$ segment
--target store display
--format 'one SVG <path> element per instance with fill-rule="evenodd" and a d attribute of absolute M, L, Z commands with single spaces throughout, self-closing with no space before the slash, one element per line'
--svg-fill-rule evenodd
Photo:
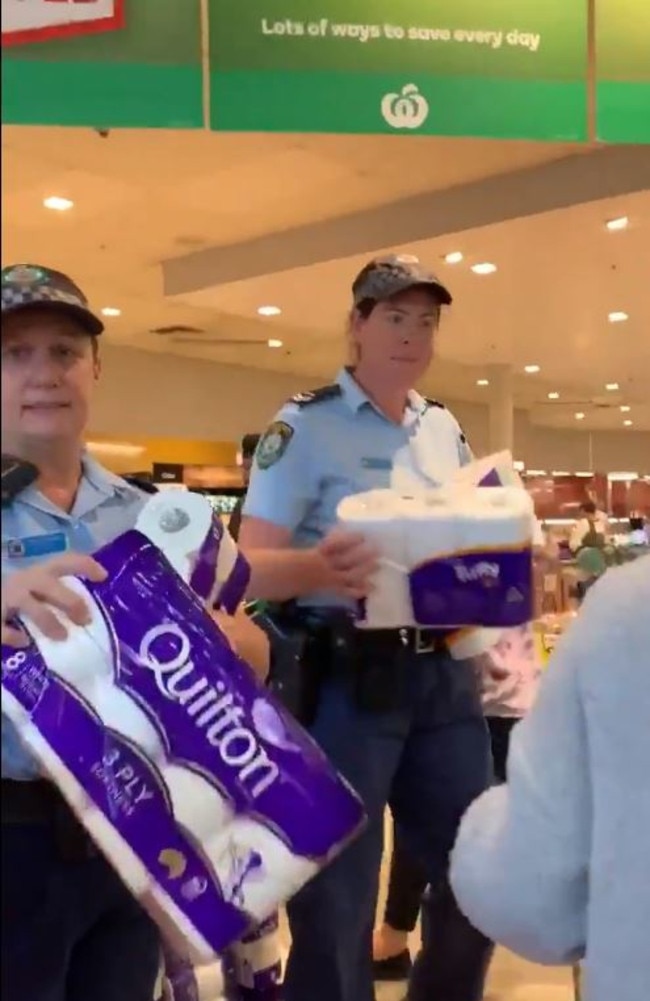
<path fill-rule="evenodd" d="M 131 530 L 95 554 L 108 573 L 107 581 L 97 585 L 71 578 L 66 580 L 87 602 L 93 618 L 86 628 L 65 621 L 69 639 L 51 643 L 29 620 L 24 623 L 35 641 L 28 650 L 2 650 L 3 711 L 127 884 L 164 929 L 174 947 L 199 962 L 208 961 L 272 913 L 348 843 L 365 821 L 362 803 L 330 766 L 319 748 L 256 681 L 251 669 L 238 659 L 209 615 L 163 556 L 142 534 Z"/>

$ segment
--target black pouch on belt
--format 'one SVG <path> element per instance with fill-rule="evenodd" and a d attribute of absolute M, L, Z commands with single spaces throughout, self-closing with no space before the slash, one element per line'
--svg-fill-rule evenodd
<path fill-rule="evenodd" d="M 386 713 L 404 708 L 406 696 L 406 658 L 407 650 L 396 631 L 390 630 L 365 630 L 356 628 L 351 623 L 336 635 L 335 646 L 344 660 L 351 684 L 355 703 L 359 710 L 370 713 Z"/>
<path fill-rule="evenodd" d="M 266 632 L 270 642 L 271 654 L 271 666 L 267 686 L 301 724 L 309 726 L 315 718 L 320 688 L 320 676 L 313 636 L 307 624 L 301 620 L 292 604 L 255 616 L 255 623 Z"/>

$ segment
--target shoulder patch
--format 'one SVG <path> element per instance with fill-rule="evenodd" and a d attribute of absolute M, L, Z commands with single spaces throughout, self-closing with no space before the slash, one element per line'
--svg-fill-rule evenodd
<path fill-rule="evenodd" d="M 445 410 L 447 409 L 445 405 L 441 402 L 430 398 L 425 397 L 425 401 L 429 407 L 439 408 Z"/>
<path fill-rule="evenodd" d="M 260 470 L 267 470 L 282 458 L 294 434 L 294 427 L 283 421 L 275 421 L 269 426 L 260 439 L 255 455 L 255 462 Z"/>
<path fill-rule="evenodd" d="M 337 384 L 332 384 L 310 391 L 299 393 L 292 397 L 290 402 L 302 407 L 340 397 L 342 394 L 341 386 Z"/>

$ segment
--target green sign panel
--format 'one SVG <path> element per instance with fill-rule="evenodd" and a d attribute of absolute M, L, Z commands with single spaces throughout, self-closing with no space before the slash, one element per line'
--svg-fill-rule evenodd
<path fill-rule="evenodd" d="M 538 0 L 534 4 L 513 0 L 343 0 L 210 0 L 211 126 L 221 130 L 350 133 L 402 133 L 569 141 L 587 138 L 587 5 L 585 0 Z"/>
<path fill-rule="evenodd" d="M 650 143 L 650 0 L 597 0 L 596 15 L 597 42 L 596 47 L 597 86 L 596 95 L 597 121 L 597 137 L 603 141 L 619 143 Z"/>
<path fill-rule="evenodd" d="M 2 57 L 2 114 L 4 123 L 104 127 L 149 127 L 196 128 L 204 126 L 200 10 L 199 0 L 131 0 L 125 6 L 123 28 L 102 33 L 16 44 L 4 49 Z"/>

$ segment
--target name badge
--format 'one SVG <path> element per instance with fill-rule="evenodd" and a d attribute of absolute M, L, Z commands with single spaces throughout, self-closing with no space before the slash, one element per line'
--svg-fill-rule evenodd
<path fill-rule="evenodd" d="M 364 457 L 361 461 L 362 468 L 372 470 L 391 471 L 393 467 L 392 459 L 388 458 L 370 457 Z"/>
<path fill-rule="evenodd" d="M 20 539 L 11 539 L 2 545 L 6 555 L 10 559 L 26 559 L 50 556 L 67 551 L 68 547 L 68 540 L 65 532 L 55 532 L 42 535 L 28 537 Z"/>

